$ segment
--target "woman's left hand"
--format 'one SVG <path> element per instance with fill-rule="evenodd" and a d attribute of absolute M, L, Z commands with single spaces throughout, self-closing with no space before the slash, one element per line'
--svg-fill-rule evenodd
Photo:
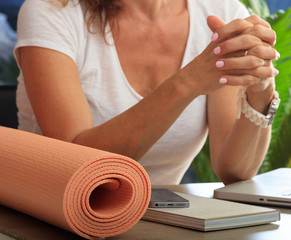
<path fill-rule="evenodd" d="M 263 91 L 270 85 L 274 84 L 274 78 L 279 72 L 272 66 L 272 60 L 277 60 L 280 55 L 273 47 L 276 41 L 276 35 L 267 22 L 256 16 L 251 16 L 245 19 L 238 19 L 226 24 L 220 19 L 214 16 L 210 16 L 208 19 L 208 24 L 213 32 L 212 41 L 216 42 L 218 51 L 214 53 L 219 57 L 216 66 L 222 70 L 222 74 L 221 79 L 228 80 L 223 83 L 234 86 L 248 86 L 248 90 L 255 92 Z M 234 75 L 223 75 L 224 71 L 230 69 L 235 70 L 236 71 Z"/>

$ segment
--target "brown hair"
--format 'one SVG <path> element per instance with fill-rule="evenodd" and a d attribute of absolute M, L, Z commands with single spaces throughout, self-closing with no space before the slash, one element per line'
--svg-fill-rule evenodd
<path fill-rule="evenodd" d="M 121 9 L 121 5 L 120 0 L 78 0 L 80 4 L 83 3 L 85 7 L 85 13 L 87 26 L 89 31 L 94 32 L 91 30 L 97 22 L 98 23 L 104 37 L 104 39 L 106 34 L 105 31 L 105 27 L 108 21 L 110 20 L 114 20 L 114 18 L 120 10 Z M 67 5 L 70 0 L 53 0 L 62 5 L 63 7 Z M 102 15 L 104 11 L 104 16 L 102 16 Z"/>

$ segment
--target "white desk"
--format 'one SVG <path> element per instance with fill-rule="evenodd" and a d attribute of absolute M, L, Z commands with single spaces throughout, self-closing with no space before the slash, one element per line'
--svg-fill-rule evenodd
<path fill-rule="evenodd" d="M 197 239 L 202 240 L 286 240 L 291 240 L 291 209 L 284 208 L 280 208 L 281 214 L 281 220 L 275 223 L 251 227 L 211 232 L 202 232 L 165 225 L 141 220 L 131 229 L 121 235 L 105 238 L 109 240 L 161 240 L 165 239 L 170 240 L 193 240 Z M 21 240 L 78 240 L 84 239 L 77 236 L 37 220 L 28 216 L 0 206 L 0 232 L 4 233 L 7 235 L 0 234 L 0 240 L 12 240 L 16 239 Z M 187 193 L 207 197 L 212 197 L 213 190 L 221 186 L 221 183 L 203 183 L 201 184 L 189 184 L 172 186 L 156 186 L 159 187 L 166 187 L 174 191 Z"/>

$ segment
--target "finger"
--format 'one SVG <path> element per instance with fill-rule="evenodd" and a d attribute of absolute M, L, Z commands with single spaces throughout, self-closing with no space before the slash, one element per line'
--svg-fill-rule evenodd
<path fill-rule="evenodd" d="M 254 84 L 258 84 L 260 81 L 260 79 L 254 76 L 250 75 L 224 75 L 226 76 L 222 76 L 219 80 L 219 83 L 223 85 L 236 86 L 249 86 Z"/>
<path fill-rule="evenodd" d="M 248 21 L 254 25 L 261 25 L 268 28 L 271 28 L 271 25 L 266 21 L 259 17 L 255 15 L 251 15 L 253 16 L 250 16 L 244 19 L 247 21 Z"/>
<path fill-rule="evenodd" d="M 214 41 L 224 41 L 222 40 L 232 37 L 230 36 L 234 36 L 243 31 L 243 29 L 247 29 L 248 27 L 255 26 L 260 26 L 264 27 L 268 29 L 272 29 L 269 23 L 261 18 L 255 15 L 253 15 L 243 19 L 237 19 L 233 21 L 228 24 L 224 25 L 221 24 L 221 28 L 215 30 L 215 27 L 211 28 L 211 29 L 216 37 L 212 37 L 213 42 Z M 267 41 L 270 42 L 271 46 L 275 45 L 276 40 Z M 217 21 L 217 19 L 212 19 L 213 15 L 210 19 L 210 23 Z"/>
<path fill-rule="evenodd" d="M 247 21 L 248 21 L 254 25 L 260 25 L 265 27 L 269 29 L 271 29 L 271 25 L 268 22 L 261 18 L 255 15 L 251 15 L 253 16 L 250 16 L 244 19 Z M 275 40 L 271 42 L 271 46 L 274 46 L 276 42 L 276 37 Z"/>
<path fill-rule="evenodd" d="M 279 59 L 280 57 L 280 56 L 279 52 L 269 46 L 261 45 L 259 45 L 252 48 L 247 51 L 247 55 L 250 55 L 255 56 L 262 59 L 267 60 L 275 60 L 275 61 Z"/>
<path fill-rule="evenodd" d="M 277 69 L 273 68 L 273 66 L 263 66 L 253 69 L 241 69 L 225 70 L 223 75 L 224 77 L 229 76 L 237 76 L 250 75 L 256 78 L 263 79 L 274 77 L 279 73 Z"/>
<path fill-rule="evenodd" d="M 235 19 L 229 23 L 224 25 L 216 30 L 212 36 L 212 41 L 215 41 L 220 42 L 233 37 L 243 32 L 248 29 L 248 28 L 253 26 L 254 25 L 250 22 L 243 19 Z"/>
<path fill-rule="evenodd" d="M 245 50 L 242 50 L 234 52 L 228 54 L 224 54 L 223 57 L 224 58 L 229 58 L 242 57 L 246 55 L 251 55 L 249 54 L 245 54 L 248 52 Z"/>
<path fill-rule="evenodd" d="M 219 56 L 243 50 L 245 50 L 245 51 L 254 47 L 258 45 L 262 45 L 262 41 L 258 38 L 252 35 L 240 35 L 240 36 L 227 40 L 219 44 L 214 50 L 214 54 Z"/>
<path fill-rule="evenodd" d="M 245 74 L 247 75 L 228 75 L 224 76 L 219 79 L 219 83 L 223 85 L 236 86 L 252 86 L 256 84 L 264 84 L 267 80 L 268 82 L 270 78 L 259 78 L 252 75 L 251 75 Z"/>
<path fill-rule="evenodd" d="M 259 58 L 265 62 L 265 65 L 269 65 L 273 59 L 274 61 L 278 60 L 280 58 L 280 54 L 273 48 L 272 48 L 269 46 L 263 46 L 259 45 L 246 51 L 244 50 L 238 51 L 228 54 L 223 55 L 223 57 L 222 59 L 218 59 L 224 61 L 225 59 L 229 59 L 245 57 L 246 57 L 247 60 L 249 56 L 253 56 Z"/>
<path fill-rule="evenodd" d="M 237 57 L 250 56 L 250 55 L 255 56 L 262 59 L 266 61 L 271 61 L 271 60 L 275 61 L 279 59 L 280 58 L 280 54 L 274 49 L 269 47 L 264 49 L 263 49 L 255 47 L 249 50 L 242 50 L 227 54 L 223 55 L 223 58 L 233 58 Z"/>
<path fill-rule="evenodd" d="M 263 41 L 271 45 L 271 46 L 275 46 L 274 45 L 276 41 L 276 35 L 275 31 L 270 28 L 268 28 L 262 25 L 254 25 L 254 26 L 249 28 L 241 34 L 249 34 L 255 36 L 259 38 Z"/>
<path fill-rule="evenodd" d="M 272 65 L 270 66 L 264 66 L 266 65 L 259 67 L 254 69 L 242 71 L 242 73 L 247 73 L 259 78 L 268 78 L 275 77 L 279 73 L 277 69 L 275 69 Z M 238 70 L 239 75 L 240 74 L 240 70 Z"/>
<path fill-rule="evenodd" d="M 219 28 L 225 25 L 225 22 L 223 20 L 216 16 L 212 15 L 210 16 L 208 16 L 207 21 L 208 26 L 212 31 L 213 32 L 214 32 Z"/>
<path fill-rule="evenodd" d="M 231 69 L 236 70 L 248 70 L 257 68 L 263 66 L 267 66 L 266 61 L 262 59 L 255 56 L 253 56 L 247 55 L 249 56 L 245 56 L 236 58 L 231 58 L 221 59 L 216 62 L 216 67 L 222 70 L 227 70 Z"/>

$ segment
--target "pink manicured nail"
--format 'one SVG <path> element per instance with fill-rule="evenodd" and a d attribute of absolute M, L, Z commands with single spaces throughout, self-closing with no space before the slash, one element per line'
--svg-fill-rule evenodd
<path fill-rule="evenodd" d="M 220 84 L 226 84 L 227 83 L 227 79 L 225 78 L 220 78 L 219 81 Z"/>
<path fill-rule="evenodd" d="M 224 62 L 222 61 L 217 61 L 216 63 L 216 67 L 219 68 L 223 67 L 224 66 Z"/>
<path fill-rule="evenodd" d="M 280 58 L 280 54 L 277 50 L 276 52 L 276 60 L 277 60 Z"/>
<path fill-rule="evenodd" d="M 212 34 L 211 39 L 212 41 L 216 41 L 217 40 L 219 36 L 218 37 L 218 32 L 217 34 L 216 32 Z"/>
<path fill-rule="evenodd" d="M 214 54 L 218 55 L 219 54 L 221 53 L 221 48 L 220 47 L 216 47 L 214 50 Z"/>
<path fill-rule="evenodd" d="M 273 70 L 274 75 L 276 76 L 280 73 L 279 72 L 275 67 Z"/>

